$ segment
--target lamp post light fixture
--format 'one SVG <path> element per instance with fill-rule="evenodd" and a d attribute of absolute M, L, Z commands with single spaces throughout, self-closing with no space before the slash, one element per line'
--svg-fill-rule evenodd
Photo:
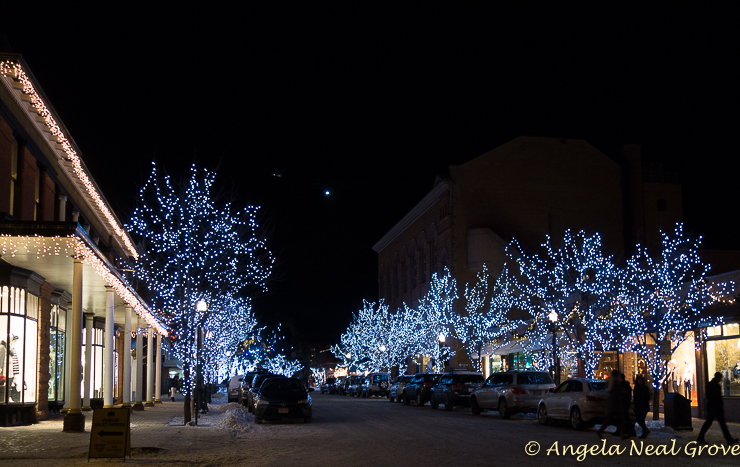
<path fill-rule="evenodd" d="M 202 324 L 204 324 L 205 316 L 201 321 L 201 325 L 196 330 L 196 385 L 195 389 L 196 395 L 195 424 L 197 427 L 198 423 L 198 416 L 202 406 L 202 397 L 203 395 L 201 390 L 202 380 L 201 355 L 201 349 L 203 345 L 203 335 Z M 201 313 L 206 313 L 208 309 L 207 303 L 201 299 L 196 304 L 196 310 Z"/>
<path fill-rule="evenodd" d="M 439 355 L 438 353 L 439 359 L 438 366 L 439 370 L 438 370 L 440 373 L 444 371 L 444 364 L 442 361 L 442 350 L 444 346 L 446 339 L 446 335 L 445 337 L 444 333 L 440 333 L 438 337 L 439 345 Z"/>
<path fill-rule="evenodd" d="M 553 357 L 554 367 L 554 379 L 556 384 L 560 384 L 560 364 L 558 352 L 557 347 L 557 342 L 556 338 L 557 334 L 558 326 L 557 324 L 559 317 L 557 312 L 553 310 L 549 313 L 548 318 L 551 323 L 550 326 L 550 330 L 552 334 Z"/>

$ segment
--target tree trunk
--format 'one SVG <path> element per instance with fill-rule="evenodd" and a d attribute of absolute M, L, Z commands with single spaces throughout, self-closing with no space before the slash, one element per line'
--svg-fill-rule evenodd
<path fill-rule="evenodd" d="M 653 396 L 653 420 L 659 420 L 660 416 L 659 417 L 660 389 L 654 387 Z"/>
<path fill-rule="evenodd" d="M 191 421 L 192 414 L 191 407 L 191 397 L 189 388 L 183 392 L 184 396 L 184 426 Z M 189 383 L 190 379 L 190 372 L 188 366 L 184 370 L 184 376 L 181 385 L 181 390 L 184 390 L 186 382 Z"/>

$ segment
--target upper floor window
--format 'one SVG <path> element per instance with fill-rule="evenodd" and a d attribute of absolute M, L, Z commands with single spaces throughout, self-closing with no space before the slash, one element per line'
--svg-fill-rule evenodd
<path fill-rule="evenodd" d="M 19 162 L 21 147 L 20 143 L 13 135 L 12 139 L 11 150 L 10 185 L 10 193 L 9 214 L 14 216 L 18 214 L 20 209 L 19 205 L 20 203 Z"/>

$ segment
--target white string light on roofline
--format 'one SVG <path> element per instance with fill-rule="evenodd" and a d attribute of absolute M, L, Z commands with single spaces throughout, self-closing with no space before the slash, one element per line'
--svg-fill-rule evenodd
<path fill-rule="evenodd" d="M 135 310 L 138 315 L 161 334 L 166 336 L 168 332 L 143 305 L 129 288 L 127 284 L 122 281 L 97 257 L 93 251 L 77 238 L 73 236 L 66 237 L 14 236 L 3 234 L 0 238 L 0 254 L 4 255 L 9 254 L 14 258 L 21 250 L 31 254 L 35 249 L 36 259 L 40 259 L 49 256 L 63 256 L 68 257 L 77 256 L 86 264 L 93 268 L 116 292 L 125 302 Z M 46 241 L 50 239 L 54 242 L 54 246 L 47 245 Z"/>
<path fill-rule="evenodd" d="M 50 131 L 54 135 L 69 159 L 72 163 L 75 173 L 104 216 L 121 240 L 132 257 L 138 260 L 138 254 L 126 232 L 116 219 L 106 204 L 83 168 L 81 160 L 47 107 L 19 63 L 6 60 L 0 62 L 0 74 L 6 76 L 12 74 L 14 78 L 21 82 L 23 86 L 23 93 L 30 96 L 32 104 L 36 111 L 44 120 Z"/>

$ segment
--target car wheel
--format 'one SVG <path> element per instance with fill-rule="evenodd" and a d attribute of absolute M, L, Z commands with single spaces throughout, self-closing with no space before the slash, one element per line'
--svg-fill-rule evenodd
<path fill-rule="evenodd" d="M 473 397 L 470 402 L 471 410 L 472 415 L 476 415 L 474 416 L 480 415 L 481 411 L 480 407 L 478 405 L 477 401 L 475 397 Z"/>
<path fill-rule="evenodd" d="M 571 411 L 571 415 L 570 419 L 572 428 L 576 430 L 582 430 L 586 427 L 582 419 L 581 413 L 578 407 L 574 407 Z"/>
<path fill-rule="evenodd" d="M 548 419 L 546 408 L 544 404 L 540 404 L 539 408 L 538 409 L 537 416 L 539 423 L 543 425 L 547 425 L 549 422 L 549 417 Z"/>
<path fill-rule="evenodd" d="M 312 417 L 306 417 L 308 418 L 304 418 L 304 422 L 307 423 L 311 423 L 312 421 Z"/>
<path fill-rule="evenodd" d="M 405 392 L 402 396 L 402 401 L 404 405 L 409 405 L 410 401 L 409 400 L 407 396 L 406 398 Z"/>
<path fill-rule="evenodd" d="M 501 418 L 505 419 L 509 419 L 511 416 L 510 411 L 509 413 L 508 405 L 505 399 L 501 399 L 499 402 L 499 411 Z"/>
<path fill-rule="evenodd" d="M 421 393 L 417 393 L 416 398 L 416 404 L 419 408 L 420 407 L 424 405 L 424 402 L 422 398 Z"/>
<path fill-rule="evenodd" d="M 451 400 L 451 398 L 448 393 L 444 398 L 445 409 L 446 411 L 450 411 L 453 410 L 453 404 Z"/>
<path fill-rule="evenodd" d="M 255 424 L 261 424 L 263 423 L 263 419 L 261 418 L 255 417 Z"/>
<path fill-rule="evenodd" d="M 253 413 L 253 409 L 251 404 L 247 403 L 247 405 L 246 403 L 247 409 L 249 413 Z"/>
<path fill-rule="evenodd" d="M 434 396 L 431 396 L 430 403 L 430 404 L 433 409 L 437 409 L 439 405 L 439 404 L 434 398 Z"/>
<path fill-rule="evenodd" d="M 395 402 L 395 398 L 394 397 L 389 395 L 388 398 L 391 403 Z"/>

